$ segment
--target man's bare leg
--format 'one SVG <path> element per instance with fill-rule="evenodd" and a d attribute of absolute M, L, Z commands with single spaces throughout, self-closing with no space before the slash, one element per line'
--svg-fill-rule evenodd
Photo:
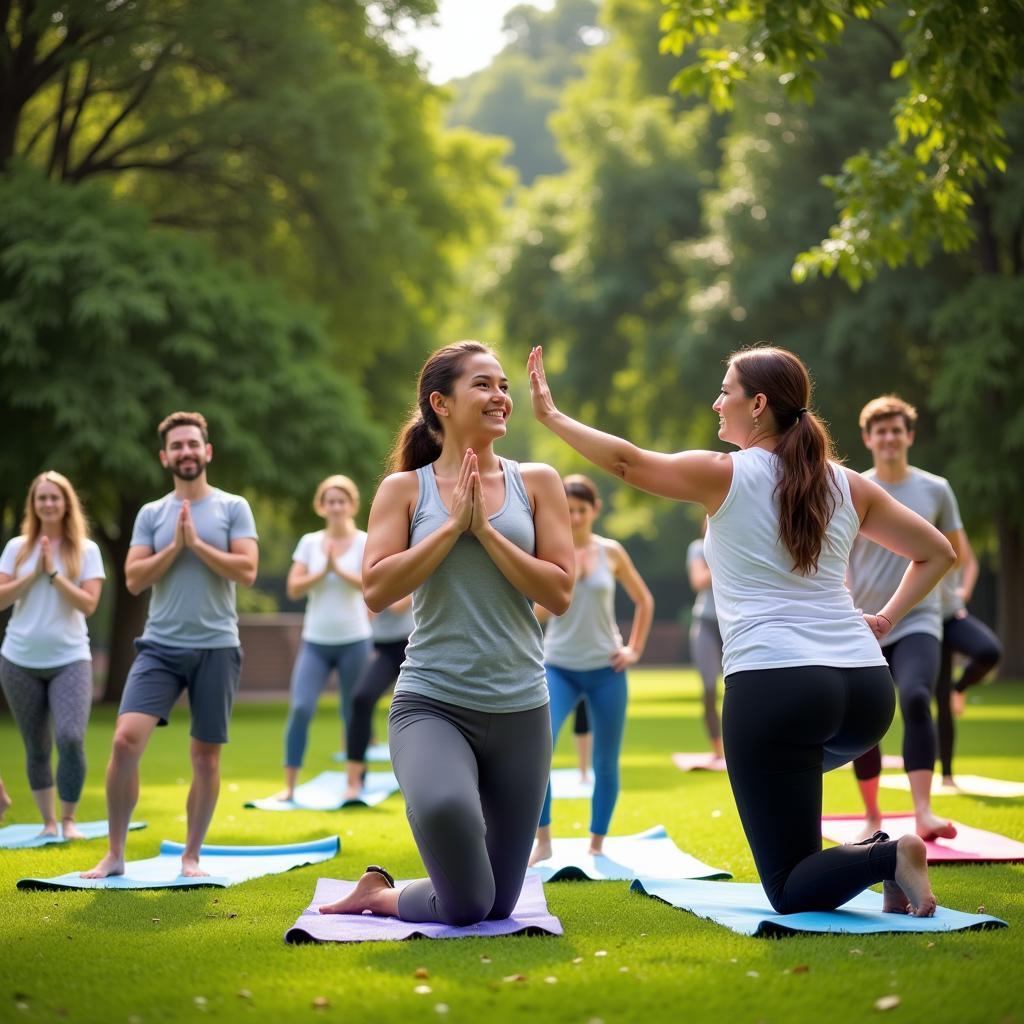
<path fill-rule="evenodd" d="M 957 833 L 955 826 L 948 820 L 937 817 L 933 812 L 931 806 L 931 791 L 933 772 L 928 769 L 907 771 L 913 800 L 917 834 L 924 840 L 955 837 Z"/>
<path fill-rule="evenodd" d="M 108 764 L 106 776 L 106 790 L 109 828 L 108 851 L 93 870 L 81 873 L 83 878 L 103 878 L 124 873 L 126 841 L 129 823 L 139 795 L 139 763 L 152 732 L 160 720 L 154 716 L 136 712 L 126 712 L 118 717 L 113 741 L 111 758 Z"/>
<path fill-rule="evenodd" d="M 58 828 L 55 813 L 55 788 L 51 786 L 46 788 L 32 791 L 32 795 L 43 821 L 43 828 L 40 835 L 51 836 L 58 836 Z"/>
<path fill-rule="evenodd" d="M 552 844 L 551 827 L 550 826 L 540 826 L 537 830 L 535 843 L 529 861 L 529 865 L 532 866 L 540 861 L 550 858 L 552 854 Z"/>
<path fill-rule="evenodd" d="M 185 850 L 182 855 L 182 875 L 186 877 L 202 877 L 208 874 L 199 867 L 200 851 L 211 821 L 219 795 L 220 781 L 219 765 L 222 745 L 200 741 L 193 738 L 190 745 L 190 754 L 193 771 L 193 778 L 187 801 L 187 834 Z"/>
<path fill-rule="evenodd" d="M 865 808 L 865 824 L 862 832 L 858 834 L 856 842 L 869 838 L 882 827 L 882 815 L 878 800 L 880 776 L 875 776 L 874 778 L 857 780 L 861 795 Z"/>

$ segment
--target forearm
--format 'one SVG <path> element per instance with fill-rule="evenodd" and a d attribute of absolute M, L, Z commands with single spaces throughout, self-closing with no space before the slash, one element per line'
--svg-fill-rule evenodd
<path fill-rule="evenodd" d="M 363 581 L 361 576 L 350 572 L 344 569 L 336 562 L 333 567 L 335 573 L 340 579 L 357 589 L 363 591 Z"/>
<path fill-rule="evenodd" d="M 294 572 L 289 575 L 286 586 L 287 595 L 291 600 L 295 600 L 306 595 L 311 588 L 326 577 L 329 571 L 329 566 L 325 564 L 324 568 L 320 573 L 304 572 Z"/>
<path fill-rule="evenodd" d="M 235 553 L 221 550 L 197 538 L 190 548 L 196 556 L 212 571 L 226 579 L 249 587 L 255 582 L 257 571 L 255 560 L 251 555 L 244 553 Z"/>
<path fill-rule="evenodd" d="M 895 625 L 935 587 L 949 568 L 953 560 L 937 556 L 927 560 L 911 562 L 907 569 L 897 590 L 885 605 L 874 614 L 882 616 Z"/>
<path fill-rule="evenodd" d="M 387 556 L 369 566 L 364 565 L 362 580 L 364 600 L 368 607 L 375 612 L 380 612 L 413 592 L 435 571 L 455 545 L 462 533 L 458 526 L 447 523 L 414 546 Z"/>
<path fill-rule="evenodd" d="M 181 548 L 173 544 L 160 551 L 146 557 L 134 560 L 125 566 L 125 580 L 127 589 L 134 595 L 138 595 L 158 581 L 165 575 L 177 557 Z"/>
<path fill-rule="evenodd" d="M 530 600 L 556 615 L 564 614 L 571 602 L 574 580 L 568 572 L 554 563 L 536 557 L 525 552 L 489 525 L 476 537 L 500 571 L 517 590 Z"/>
<path fill-rule="evenodd" d="M 556 410 L 541 421 L 544 425 L 592 463 L 629 483 L 629 471 L 636 462 L 641 450 L 630 442 L 611 434 L 600 431 L 576 420 Z"/>
<path fill-rule="evenodd" d="M 970 600 L 977 583 L 980 571 L 978 562 L 976 557 L 972 555 L 964 560 L 962 579 L 961 583 L 964 603 L 967 604 Z"/>
<path fill-rule="evenodd" d="M 30 573 L 21 577 L 13 578 L 7 582 L 0 584 L 0 612 L 14 604 L 31 586 L 37 578 L 37 573 Z"/>
<path fill-rule="evenodd" d="M 99 600 L 99 593 L 93 594 L 83 588 L 78 586 L 62 574 L 59 574 L 52 579 L 52 584 L 73 607 L 88 617 L 95 611 Z"/>
<path fill-rule="evenodd" d="M 628 645 L 639 655 L 643 653 L 653 623 L 654 603 L 653 598 L 636 603 Z"/>

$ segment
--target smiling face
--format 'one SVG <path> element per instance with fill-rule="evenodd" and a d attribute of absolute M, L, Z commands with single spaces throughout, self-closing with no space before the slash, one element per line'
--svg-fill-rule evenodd
<path fill-rule="evenodd" d="M 212 457 L 212 446 L 205 441 L 199 427 L 192 425 L 182 425 L 171 428 L 167 433 L 164 447 L 160 453 L 161 463 L 176 477 L 184 481 L 191 481 L 203 476 L 207 464 Z"/>
<path fill-rule="evenodd" d="M 906 465 L 908 460 L 908 452 L 914 441 L 914 432 L 908 429 L 905 419 L 901 414 L 874 419 L 868 429 L 862 432 L 862 438 L 865 445 L 871 453 L 876 466 L 883 464 L 895 467 Z"/>
<path fill-rule="evenodd" d="M 50 480 L 40 480 L 35 488 L 32 505 L 35 513 L 43 527 L 62 524 L 67 511 L 67 504 L 65 496 L 61 488 Z"/>
<path fill-rule="evenodd" d="M 724 378 L 719 395 L 712 407 L 719 417 L 718 438 L 741 448 L 745 447 L 754 430 L 754 416 L 763 413 L 764 396 L 747 397 L 741 385 L 734 365 L 730 363 Z"/>
<path fill-rule="evenodd" d="M 507 431 L 507 422 L 513 408 L 508 382 L 497 359 L 489 353 L 472 353 L 465 358 L 450 395 L 433 392 L 430 398 L 444 429 L 454 429 L 468 436 L 481 435 L 481 442 L 486 443 L 504 436 Z"/>

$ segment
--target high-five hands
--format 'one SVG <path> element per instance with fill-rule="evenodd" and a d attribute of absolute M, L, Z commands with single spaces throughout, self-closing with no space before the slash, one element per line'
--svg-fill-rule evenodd
<path fill-rule="evenodd" d="M 528 370 L 530 382 L 531 398 L 533 413 L 540 422 L 557 412 L 547 381 L 543 363 L 542 350 L 541 346 L 534 346 L 528 358 Z"/>

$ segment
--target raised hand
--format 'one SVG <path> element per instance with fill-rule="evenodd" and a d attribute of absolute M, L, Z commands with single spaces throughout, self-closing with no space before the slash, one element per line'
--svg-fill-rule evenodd
<path fill-rule="evenodd" d="M 535 346 L 531 351 L 528 360 L 528 370 L 530 381 L 531 398 L 533 413 L 538 420 L 542 421 L 551 416 L 557 411 L 547 382 L 543 362 L 541 346 Z"/>
<path fill-rule="evenodd" d="M 466 532 L 471 528 L 473 520 L 474 500 L 473 475 L 477 467 L 477 461 L 475 453 L 472 449 L 467 448 L 456 485 L 452 493 L 450 519 L 459 529 L 460 533 Z"/>
<path fill-rule="evenodd" d="M 38 561 L 38 572 L 49 576 L 54 570 L 54 562 L 52 546 L 49 537 L 44 535 L 41 539 L 40 544 L 40 553 Z"/>

